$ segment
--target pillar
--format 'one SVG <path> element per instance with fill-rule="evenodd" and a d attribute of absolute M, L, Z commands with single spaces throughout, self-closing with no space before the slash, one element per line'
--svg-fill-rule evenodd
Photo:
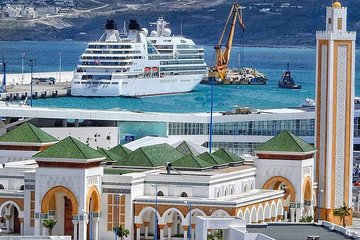
<path fill-rule="evenodd" d="M 162 240 L 164 237 L 164 228 L 165 224 L 158 224 L 158 226 L 160 230 L 160 240 Z"/>
<path fill-rule="evenodd" d="M 87 239 L 87 229 L 86 218 L 85 218 L 81 220 L 79 220 L 79 240 Z"/>
<path fill-rule="evenodd" d="M 290 208 L 290 220 L 291 222 L 295 222 L 295 208 Z"/>
<path fill-rule="evenodd" d="M 302 216 L 303 216 L 303 212 L 304 210 L 302 206 L 301 208 L 297 208 L 296 211 L 296 220 L 294 221 L 299 222 Z"/>
<path fill-rule="evenodd" d="M 94 229 L 93 227 L 94 234 L 93 239 L 95 240 L 99 240 L 99 222 L 100 218 L 96 217 L 97 218 L 93 217 L 93 223 Z"/>
<path fill-rule="evenodd" d="M 145 234 L 144 235 L 145 239 L 148 239 L 149 227 L 149 222 L 143 222 L 145 227 Z"/>
<path fill-rule="evenodd" d="M 24 223 L 23 225 L 24 219 L 23 218 L 19 218 L 20 224 L 20 235 L 23 235 L 24 231 Z"/>
<path fill-rule="evenodd" d="M 136 232 L 136 240 L 140 240 L 140 232 L 142 224 L 135 224 Z"/>
<path fill-rule="evenodd" d="M 171 240 L 172 234 L 172 227 L 173 223 L 167 223 L 168 230 L 167 237 L 168 240 Z"/>
<path fill-rule="evenodd" d="M 10 222 L 11 216 L 10 215 L 6 215 L 6 228 L 7 232 L 10 232 Z"/>
<path fill-rule="evenodd" d="M 76 220 L 74 220 L 72 221 L 73 225 L 74 233 L 73 231 L 74 236 L 73 240 L 77 240 L 78 230 L 78 221 Z"/>
<path fill-rule="evenodd" d="M 286 223 L 288 220 L 288 211 L 286 210 L 284 210 L 284 219 Z"/>
<path fill-rule="evenodd" d="M 188 227 L 189 226 L 183 226 L 183 236 L 184 240 L 186 240 L 187 239 Z"/>
<path fill-rule="evenodd" d="M 195 232 L 195 224 L 191 224 L 191 240 L 194 240 Z"/>
<path fill-rule="evenodd" d="M 35 218 L 37 219 L 34 219 L 34 229 L 35 227 L 34 231 L 34 235 L 36 235 L 40 236 L 41 234 L 41 223 L 39 218 Z"/>

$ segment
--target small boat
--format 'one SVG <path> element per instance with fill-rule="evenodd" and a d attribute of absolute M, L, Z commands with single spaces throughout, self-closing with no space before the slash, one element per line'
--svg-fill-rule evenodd
<path fill-rule="evenodd" d="M 278 83 L 279 88 L 296 89 L 301 89 L 301 85 L 295 83 L 295 82 L 291 76 L 291 73 L 289 67 L 289 63 L 287 63 L 287 69 L 282 76 Z"/>

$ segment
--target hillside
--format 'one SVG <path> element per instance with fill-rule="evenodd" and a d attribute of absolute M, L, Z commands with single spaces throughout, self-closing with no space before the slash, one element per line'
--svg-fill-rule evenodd
<path fill-rule="evenodd" d="M 121 30 L 123 21 L 136 18 L 142 26 L 151 29 L 148 21 L 155 21 L 160 15 L 169 21 L 173 34 L 181 34 L 181 21 L 183 35 L 193 39 L 200 44 L 208 44 L 212 45 L 217 42 L 231 6 L 232 1 L 218 0 L 213 1 L 199 0 L 171 0 L 167 1 L 153 0 L 129 0 L 125 1 L 103 0 L 77 0 L 76 4 L 77 12 L 70 14 L 66 14 L 33 20 L 0 20 L 1 40 L 57 40 L 70 39 L 84 41 L 95 40 L 101 35 L 106 19 L 114 19 Z M 251 0 L 242 0 L 241 5 L 245 7 L 243 11 L 244 19 L 247 29 L 244 35 L 238 31 L 234 44 L 243 44 L 252 46 L 287 45 L 302 45 L 311 46 L 315 45 L 315 30 L 324 30 L 325 20 L 325 6 L 324 1 L 318 0 L 304 0 L 300 1 L 290 0 L 283 1 L 265 0 L 260 2 Z M 357 31 L 360 27 L 360 17 L 357 13 L 360 8 L 360 2 L 356 0 L 341 1 L 343 5 L 348 7 L 348 28 Z"/>

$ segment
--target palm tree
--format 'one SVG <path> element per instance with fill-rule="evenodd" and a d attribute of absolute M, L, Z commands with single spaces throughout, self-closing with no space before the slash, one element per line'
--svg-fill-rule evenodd
<path fill-rule="evenodd" d="M 338 216 L 339 217 L 341 222 L 342 222 L 343 227 L 346 227 L 347 222 L 346 217 L 350 215 L 351 214 L 351 210 L 353 210 L 349 207 L 347 207 L 345 203 L 342 204 L 344 205 L 340 207 L 333 210 L 333 214 L 334 216 Z"/>
<path fill-rule="evenodd" d="M 49 234 L 51 237 L 52 233 L 52 230 L 57 222 L 57 220 L 49 219 L 44 219 L 42 222 L 44 227 L 49 229 Z"/>
<path fill-rule="evenodd" d="M 122 225 L 118 226 L 117 226 L 113 228 L 113 230 L 117 235 L 122 240 L 129 235 L 129 230 Z"/>

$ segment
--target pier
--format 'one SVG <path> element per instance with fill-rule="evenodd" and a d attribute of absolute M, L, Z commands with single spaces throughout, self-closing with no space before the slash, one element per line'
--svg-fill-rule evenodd
<path fill-rule="evenodd" d="M 56 80 L 56 84 L 50 85 L 46 83 L 41 83 L 37 84 L 33 83 L 33 99 L 40 98 L 48 98 L 55 97 L 70 96 L 70 88 L 73 72 L 72 71 L 68 72 L 49 72 L 33 73 L 33 78 L 43 78 L 54 77 Z M 24 74 L 7 74 L 6 92 L 0 94 L 0 101 L 15 101 L 24 100 L 31 97 L 31 92 L 30 82 L 31 76 L 28 72 Z"/>

